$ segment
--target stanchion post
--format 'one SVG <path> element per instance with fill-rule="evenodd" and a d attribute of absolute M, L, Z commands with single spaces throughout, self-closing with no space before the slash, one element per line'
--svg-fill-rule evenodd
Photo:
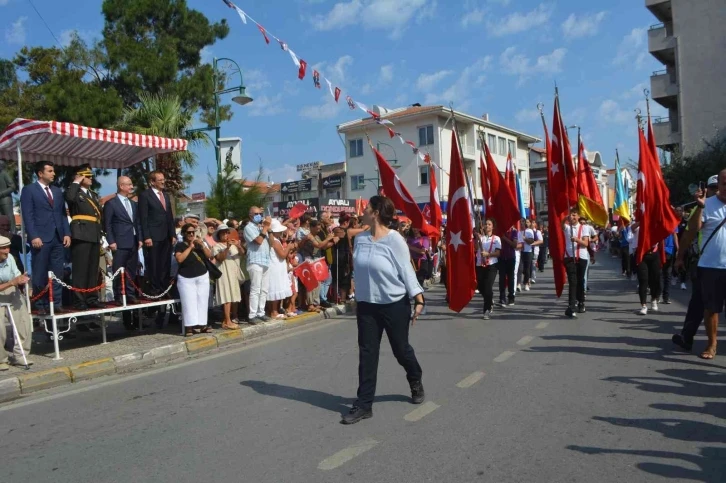
<path fill-rule="evenodd" d="M 56 315 L 55 314 L 54 300 L 53 283 L 53 272 L 48 270 L 48 289 L 49 311 L 52 321 L 53 339 L 55 354 L 54 360 L 61 360 L 59 346 L 59 338 Z"/>
<path fill-rule="evenodd" d="M 125 271 L 124 267 L 121 267 L 120 270 L 121 281 L 121 285 L 122 301 L 123 307 L 127 306 L 126 294 L 125 283 Z"/>

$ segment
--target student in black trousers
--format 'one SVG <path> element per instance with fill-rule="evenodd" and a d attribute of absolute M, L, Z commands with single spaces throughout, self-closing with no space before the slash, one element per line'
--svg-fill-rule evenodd
<path fill-rule="evenodd" d="M 585 306 L 585 277 L 589 259 L 589 254 L 587 249 L 590 241 L 589 232 L 584 229 L 584 225 L 579 223 L 579 212 L 576 208 L 571 210 L 568 220 L 564 224 L 565 257 L 564 262 L 568 279 L 569 301 L 565 315 L 570 318 L 576 318 L 576 312 L 583 313 L 586 311 Z"/>
<path fill-rule="evenodd" d="M 410 260 L 409 250 L 405 240 L 397 231 L 388 228 L 395 214 L 393 202 L 389 198 L 373 196 L 363 214 L 363 224 L 370 226 L 369 230 L 358 234 L 355 239 L 353 259 L 356 282 L 357 319 L 359 354 L 359 382 L 356 401 L 348 413 L 342 417 L 341 424 L 352 424 L 371 417 L 375 393 L 381 338 L 385 330 L 394 355 L 399 363 L 405 370 L 411 391 L 412 403 L 421 404 L 425 397 L 422 380 L 422 370 L 417 360 L 414 350 L 409 343 L 409 324 L 414 325 L 424 306 L 423 289 L 418 282 Z M 414 304 L 413 313 L 411 309 L 411 298 Z"/>
<path fill-rule="evenodd" d="M 501 239 L 497 236 L 493 234 L 494 226 L 494 219 L 489 219 L 484 222 L 482 229 L 482 234 L 478 235 L 478 239 L 476 261 L 476 272 L 478 289 L 484 300 L 483 319 L 490 320 L 493 304 L 493 287 L 496 276 L 498 272 L 498 258 L 501 252 Z"/>

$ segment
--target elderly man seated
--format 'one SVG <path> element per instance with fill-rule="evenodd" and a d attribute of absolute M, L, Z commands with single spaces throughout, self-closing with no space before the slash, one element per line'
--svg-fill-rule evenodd
<path fill-rule="evenodd" d="M 14 258 L 10 256 L 10 240 L 6 237 L 0 235 L 0 304 L 9 304 L 8 308 L 0 307 L 0 371 L 5 371 L 9 369 L 8 362 L 13 365 L 25 365 L 23 354 L 27 357 L 31 349 L 32 333 L 32 323 L 24 294 L 20 289 L 26 286 L 29 280 L 28 275 L 19 271 L 15 263 Z M 12 354 L 8 354 L 5 349 L 5 344 L 8 332 L 13 330 L 8 315 L 8 310 L 12 313 L 13 321 L 17 332 L 13 335 L 14 343 Z M 33 361 L 27 360 L 27 364 L 31 365 Z"/>

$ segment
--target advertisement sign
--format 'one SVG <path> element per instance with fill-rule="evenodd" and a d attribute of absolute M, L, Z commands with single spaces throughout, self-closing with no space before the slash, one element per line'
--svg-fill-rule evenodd
<path fill-rule="evenodd" d="M 322 181 L 323 189 L 330 189 L 341 188 L 343 185 L 343 180 L 344 174 L 337 174 L 333 175 L 323 178 Z"/>
<path fill-rule="evenodd" d="M 312 179 L 308 179 L 304 180 L 300 180 L 291 182 L 281 183 L 281 188 L 280 190 L 283 195 L 311 191 L 312 189 Z"/>
<path fill-rule="evenodd" d="M 344 199 L 322 198 L 320 200 L 319 211 L 323 212 L 326 211 L 334 215 L 338 215 L 342 213 L 356 214 L 356 200 L 352 199 Z"/>
<path fill-rule="evenodd" d="M 320 161 L 316 162 L 309 163 L 301 164 L 300 164 L 296 167 L 298 172 L 313 170 L 322 168 L 323 163 Z"/>
<path fill-rule="evenodd" d="M 288 216 L 291 209 L 299 204 L 303 204 L 307 205 L 307 213 L 315 215 L 318 211 L 318 205 L 319 201 L 317 197 L 311 199 L 287 201 L 273 202 L 273 215 L 284 219 Z"/>
<path fill-rule="evenodd" d="M 194 201 L 202 201 L 206 200 L 206 193 L 204 192 L 200 192 L 202 193 L 194 193 L 191 195 L 191 199 Z"/>

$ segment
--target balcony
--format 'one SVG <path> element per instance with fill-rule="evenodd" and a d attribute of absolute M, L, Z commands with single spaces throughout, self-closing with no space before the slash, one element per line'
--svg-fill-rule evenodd
<path fill-rule="evenodd" d="M 645 0 L 645 5 L 651 12 L 656 18 L 662 22 L 672 21 L 672 9 L 671 0 Z"/>
<path fill-rule="evenodd" d="M 664 70 L 662 71 L 654 72 L 651 78 L 651 95 L 654 101 L 668 109 L 675 108 L 678 103 L 678 98 L 679 90 L 678 85 L 675 81 L 674 76 Z"/>
<path fill-rule="evenodd" d="M 476 160 L 477 154 L 476 146 L 472 144 L 462 144 L 462 153 L 464 157 Z"/>
<path fill-rule="evenodd" d="M 657 146 L 666 150 L 670 150 L 675 146 L 681 145 L 681 133 L 673 129 L 678 129 L 667 118 L 655 118 L 653 121 L 653 130 Z"/>
<path fill-rule="evenodd" d="M 664 24 L 659 24 L 651 26 L 648 32 L 648 45 L 649 51 L 654 57 L 667 66 L 675 66 L 675 56 L 676 38 L 672 36 L 671 26 Z"/>

